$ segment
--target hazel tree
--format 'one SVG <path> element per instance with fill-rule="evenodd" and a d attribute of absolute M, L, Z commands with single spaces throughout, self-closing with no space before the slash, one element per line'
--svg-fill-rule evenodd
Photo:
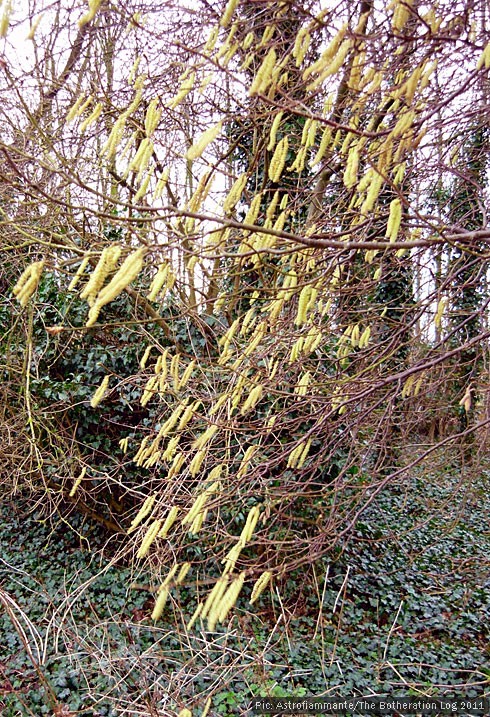
<path fill-rule="evenodd" d="M 142 408 L 152 407 L 153 424 L 122 431 L 113 461 L 141 470 L 145 485 L 124 487 L 132 500 L 121 520 L 137 560 L 148 560 L 160 585 L 152 615 L 158 620 L 174 587 L 203 577 L 211 582 L 189 616 L 189 628 L 199 620 L 210 630 L 228 622 L 235 604 L 245 593 L 253 604 L 271 582 L 326 555 L 348 537 L 360 516 L 381 490 L 423 461 L 432 450 L 407 449 L 419 415 L 442 383 L 440 368 L 489 336 L 485 327 L 455 345 L 448 313 L 455 264 L 447 264 L 447 275 L 434 282 L 435 254 L 445 246 L 469 255 L 476 249 L 484 271 L 489 228 L 460 225 L 455 213 L 435 215 L 429 192 L 436 179 L 451 182 L 460 170 L 453 154 L 488 120 L 486 105 L 474 101 L 488 81 L 490 50 L 483 3 L 398 1 L 322 4 L 239 0 L 175 9 L 170 3 L 156 12 L 150 3 L 89 2 L 83 13 L 61 0 L 51 8 L 58 30 L 44 26 L 40 5 L 28 19 L 4 1 L 1 28 L 9 57 L 9 36 L 30 23 L 35 64 L 24 77 L 36 80 L 27 88 L 6 61 L 6 107 L 15 106 L 16 122 L 3 110 L 9 138 L 2 146 L 3 181 L 2 244 L 12 243 L 25 264 L 12 289 L 22 311 L 36 305 L 36 289 L 46 272 L 55 273 L 60 292 L 71 291 L 87 304 L 84 330 L 102 334 L 111 330 L 106 313 L 124 293 L 133 306 L 131 325 L 141 325 L 141 361 L 138 375 L 106 375 L 92 395 L 90 410 L 97 410 L 130 381 Z M 64 489 L 90 500 L 90 484 L 84 472 Z M 390 451 L 394 424 L 408 458 Z M 476 178 L 475 195 L 484 197 L 486 176 Z M 486 422 L 476 414 L 468 430 L 479 430 Z M 68 322 L 51 328 L 55 332 L 73 332 Z M 177 319 L 187 327 L 186 336 L 175 331 Z M 469 386 L 455 387 L 463 402 Z"/>

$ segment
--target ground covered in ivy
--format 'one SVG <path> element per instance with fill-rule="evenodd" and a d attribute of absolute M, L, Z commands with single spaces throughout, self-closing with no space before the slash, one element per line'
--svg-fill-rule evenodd
<path fill-rule="evenodd" d="M 442 698 L 490 696 L 490 479 L 483 472 L 477 480 L 465 481 L 457 469 L 419 474 L 389 488 L 367 508 L 351 539 L 334 555 L 317 564 L 304 591 L 304 575 L 292 575 L 275 585 L 252 613 L 243 599 L 230 630 L 210 634 L 197 625 L 189 636 L 184 627 L 194 604 L 194 596 L 183 590 L 178 602 L 190 605 L 186 615 L 179 614 L 171 603 L 163 620 L 154 626 L 149 617 L 154 599 L 145 588 L 149 576 L 110 561 L 110 549 L 100 558 L 101 535 L 73 519 L 74 532 L 61 522 L 41 520 L 35 512 L 26 518 L 5 501 L 0 509 L 0 587 L 4 605 L 0 609 L 0 711 L 2 717 L 53 714 L 64 704 L 66 714 L 102 715 L 175 714 L 185 705 L 200 715 L 207 695 L 212 694 L 211 715 L 247 715 L 250 699 L 260 696 L 329 696 L 406 695 Z"/>

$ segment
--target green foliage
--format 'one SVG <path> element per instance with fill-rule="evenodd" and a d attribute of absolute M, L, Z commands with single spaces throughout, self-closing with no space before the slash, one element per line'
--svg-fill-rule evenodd
<path fill-rule="evenodd" d="M 437 698 L 474 697 L 490 694 L 486 672 L 490 618 L 489 545 L 485 516 L 490 507 L 487 475 L 470 487 L 461 485 L 456 473 L 442 473 L 435 465 L 432 473 L 415 472 L 410 480 L 391 487 L 367 508 L 351 540 L 317 566 L 309 591 L 299 589 L 306 576 L 291 574 L 276 583 L 275 591 L 262 594 L 255 615 L 239 608 L 231 632 L 220 629 L 213 636 L 196 633 L 183 641 L 175 632 L 171 620 L 157 627 L 148 620 L 149 592 L 129 589 L 131 584 L 151 581 L 151 575 L 98 559 L 60 526 L 54 528 L 33 516 L 26 518 L 4 504 L 0 520 L 1 586 L 27 614 L 49 648 L 42 669 L 61 703 L 90 716 L 115 715 L 119 704 L 125 703 L 168 710 L 177 698 L 182 704 L 202 706 L 208 694 L 212 694 L 212 714 L 238 715 L 253 697 L 321 695 L 340 696 L 423 694 Z M 42 688 L 6 613 L 0 617 L 0 642 L 8 648 L 3 664 L 4 690 L 0 700 L 3 716 L 29 715 L 26 705 L 37 714 L 49 714 Z M 95 549 L 102 546 L 103 535 L 77 520 L 72 525 Z M 195 601 L 194 586 L 184 590 L 183 610 L 191 612 Z M 70 560 L 46 560 L 46 556 L 57 553 Z M 284 626 L 271 634 L 271 626 L 279 621 Z"/>

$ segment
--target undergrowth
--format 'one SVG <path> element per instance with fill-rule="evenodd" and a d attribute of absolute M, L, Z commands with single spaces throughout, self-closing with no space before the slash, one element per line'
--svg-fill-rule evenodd
<path fill-rule="evenodd" d="M 325 561 L 317 562 L 305 580 L 305 574 L 288 574 L 264 594 L 252 613 L 241 600 L 228 627 L 209 634 L 198 623 L 189 634 L 184 627 L 195 605 L 195 582 L 181 588 L 178 603 L 189 607 L 185 616 L 177 611 L 177 601 L 171 601 L 162 620 L 154 625 L 149 617 L 154 599 L 150 576 L 113 559 L 118 550 L 110 541 L 105 547 L 103 533 L 74 518 L 71 531 L 62 523 L 52 525 L 4 503 L 0 511 L 0 588 L 11 609 L 0 612 L 0 642 L 4 647 L 0 661 L 0 705 L 2 717 L 51 714 L 110 715 L 175 715 L 185 705 L 199 716 L 208 695 L 212 697 L 211 715 L 247 715 L 250 699 L 260 696 L 327 696 L 408 695 L 444 698 L 488 696 L 490 692 L 490 533 L 487 518 L 490 512 L 489 478 L 484 474 L 471 484 L 452 468 L 429 475 L 413 473 L 411 479 L 390 487 L 369 505 L 350 539 Z"/>

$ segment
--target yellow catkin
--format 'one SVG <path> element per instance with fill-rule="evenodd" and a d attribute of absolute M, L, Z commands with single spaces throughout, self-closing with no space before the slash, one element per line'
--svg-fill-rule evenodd
<path fill-rule="evenodd" d="M 37 288 L 44 266 L 44 261 L 40 261 L 32 264 L 24 270 L 12 290 L 12 292 L 22 307 L 26 306 L 30 298 Z"/>
<path fill-rule="evenodd" d="M 222 130 L 223 123 L 220 120 L 218 123 L 204 132 L 198 140 L 189 149 L 186 154 L 186 159 L 193 160 L 200 157 L 209 144 L 218 137 Z"/>
<path fill-rule="evenodd" d="M 199 472 L 201 468 L 207 453 L 207 449 L 199 449 L 194 456 L 189 466 L 189 471 L 191 476 L 195 477 Z"/>
<path fill-rule="evenodd" d="M 310 354 L 321 342 L 322 338 L 322 334 L 319 328 L 313 325 L 308 332 L 304 342 L 303 351 L 306 355 Z M 320 299 L 318 309 L 323 308 L 322 304 Z"/>
<path fill-rule="evenodd" d="M 207 717 L 208 714 L 210 710 L 212 703 L 212 699 L 210 696 L 206 701 L 204 706 L 203 711 L 201 714 L 201 717 Z"/>
<path fill-rule="evenodd" d="M 219 482 L 215 482 L 207 487 L 197 498 L 188 513 L 182 521 L 182 525 L 191 524 L 198 515 L 203 512 L 204 508 L 209 497 L 218 490 L 220 486 Z"/>
<path fill-rule="evenodd" d="M 202 607 L 200 613 L 201 618 L 204 620 L 215 602 L 219 603 L 220 599 L 227 588 L 229 580 L 228 575 L 224 574 L 217 581 L 207 597 L 206 601 Z"/>
<path fill-rule="evenodd" d="M 154 375 L 149 378 L 146 384 L 142 395 L 140 400 L 141 406 L 145 407 L 154 396 L 157 392 L 157 385 L 159 381 L 159 375 Z"/>
<path fill-rule="evenodd" d="M 265 589 L 269 583 L 272 577 L 272 573 L 269 571 L 265 571 L 257 580 L 253 587 L 250 602 L 252 605 L 256 601 Z"/>
<path fill-rule="evenodd" d="M 218 343 L 221 345 L 229 344 L 233 338 L 239 326 L 240 319 L 236 318 L 227 330 L 225 334 L 219 339 Z"/>
<path fill-rule="evenodd" d="M 177 353 L 172 357 L 170 365 L 170 374 L 173 379 L 174 389 L 178 391 L 179 379 L 179 373 L 180 353 Z"/>
<path fill-rule="evenodd" d="M 287 465 L 288 468 L 296 468 L 303 452 L 305 448 L 305 442 L 302 442 L 293 449 L 289 455 Z"/>
<path fill-rule="evenodd" d="M 164 608 L 168 598 L 169 591 L 166 587 L 160 591 L 158 595 L 152 612 L 151 619 L 155 621 L 159 619 L 162 616 Z"/>
<path fill-rule="evenodd" d="M 233 15 L 238 5 L 239 0 L 229 0 L 225 8 L 222 16 L 219 23 L 221 27 L 227 27 L 231 21 Z"/>
<path fill-rule="evenodd" d="M 312 91 L 321 86 L 325 79 L 334 74 L 341 68 L 347 55 L 351 48 L 352 44 L 350 39 L 344 41 L 336 53 L 335 57 L 319 75 L 316 79 L 307 86 L 307 91 Z"/>
<path fill-rule="evenodd" d="M 170 511 L 158 535 L 158 537 L 162 538 L 166 538 L 170 530 L 174 524 L 177 518 L 179 512 L 179 508 L 177 506 L 173 506 Z"/>
<path fill-rule="evenodd" d="M 151 352 L 151 351 L 153 347 L 150 343 L 150 345 L 146 347 L 145 351 L 140 361 L 140 369 L 143 370 L 146 368 L 146 365 Z"/>
<path fill-rule="evenodd" d="M 313 167 L 320 162 L 323 158 L 328 148 L 331 144 L 332 138 L 332 131 L 330 127 L 326 127 L 323 132 L 322 138 L 317 152 L 311 163 L 312 168 Z"/>
<path fill-rule="evenodd" d="M 243 352 L 244 356 L 250 356 L 255 350 L 259 344 L 267 330 L 267 326 L 266 322 L 262 321 L 257 325 L 255 330 L 250 339 L 249 343 Z"/>
<path fill-rule="evenodd" d="M 394 175 L 393 182 L 395 186 L 399 186 L 401 183 L 403 179 L 406 169 L 406 162 L 401 163 L 401 164 L 394 168 Z"/>
<path fill-rule="evenodd" d="M 88 12 L 82 16 L 78 23 L 80 28 L 87 24 L 93 20 L 101 4 L 102 0 L 89 0 L 88 4 L 89 6 Z"/>
<path fill-rule="evenodd" d="M 263 393 L 263 385 L 258 385 L 253 388 L 250 393 L 243 405 L 241 409 L 241 415 L 245 415 L 249 411 L 253 409 L 262 397 Z"/>
<path fill-rule="evenodd" d="M 153 153 L 154 147 L 152 140 L 148 138 L 144 138 L 139 145 L 136 153 L 129 164 L 128 170 L 137 172 L 137 180 L 140 181 L 149 164 Z"/>
<path fill-rule="evenodd" d="M 264 59 L 256 74 L 249 91 L 249 95 L 253 96 L 257 94 L 262 94 L 266 92 L 273 80 L 273 70 L 276 64 L 277 58 L 276 49 L 271 48 Z"/>
<path fill-rule="evenodd" d="M 374 175 L 375 174 L 373 169 L 369 168 L 364 174 L 360 180 L 357 187 L 357 191 L 360 195 L 367 190 L 370 185 Z"/>
<path fill-rule="evenodd" d="M 224 42 L 216 53 L 213 58 L 216 61 L 227 55 L 233 45 L 232 46 L 232 41 L 237 30 L 237 25 L 235 22 L 231 27 L 230 31 Z"/>
<path fill-rule="evenodd" d="M 377 254 L 379 253 L 378 250 L 369 250 L 365 252 L 365 262 L 369 264 L 373 261 Z"/>
<path fill-rule="evenodd" d="M 392 25 L 394 30 L 401 32 L 406 24 L 411 15 L 410 10 L 413 0 L 395 0 L 395 7 L 392 20 Z"/>
<path fill-rule="evenodd" d="M 182 564 L 182 565 L 175 581 L 176 585 L 181 585 L 185 579 L 191 567 L 191 565 L 188 561 Z"/>
<path fill-rule="evenodd" d="M 148 529 L 144 537 L 140 547 L 137 553 L 136 557 L 140 559 L 147 555 L 152 544 L 158 535 L 161 527 L 162 521 L 158 519 L 153 521 L 153 522 Z"/>
<path fill-rule="evenodd" d="M 229 613 L 236 603 L 244 583 L 245 573 L 243 570 L 233 581 L 221 599 L 218 618 L 220 623 L 223 623 L 226 619 Z M 209 623 L 208 624 L 208 629 L 211 629 Z"/>
<path fill-rule="evenodd" d="M 439 300 L 436 311 L 434 319 L 435 327 L 440 328 L 441 326 L 442 318 L 444 314 L 448 302 L 447 298 L 444 297 Z"/>
<path fill-rule="evenodd" d="M 142 247 L 129 255 L 107 285 L 99 291 L 96 297 L 89 313 L 89 319 L 86 324 L 87 328 L 95 322 L 102 307 L 112 301 L 138 276 L 142 269 L 146 252 L 146 247 Z"/>
<path fill-rule="evenodd" d="M 310 300 L 312 287 L 308 285 L 301 290 L 298 302 L 297 314 L 294 322 L 296 326 L 301 326 L 306 322 L 307 316 L 307 310 Z"/>
<path fill-rule="evenodd" d="M 303 126 L 301 141 L 301 145 L 306 145 L 308 140 L 309 131 L 313 121 L 312 118 L 307 118 Z"/>
<path fill-rule="evenodd" d="M 240 464 L 237 474 L 237 478 L 241 478 L 245 474 L 252 459 L 254 455 L 260 447 L 256 445 L 252 445 L 247 448 L 243 457 Z"/>
<path fill-rule="evenodd" d="M 107 140 L 100 151 L 100 158 L 106 155 L 109 160 L 115 156 L 120 143 L 123 137 L 126 124 L 126 113 L 125 113 L 119 117 L 114 124 Z"/>
<path fill-rule="evenodd" d="M 208 512 L 209 510 L 205 509 L 195 517 L 190 527 L 189 532 L 196 536 L 201 529 Z"/>
<path fill-rule="evenodd" d="M 282 231 L 286 220 L 289 215 L 289 212 L 284 211 L 279 215 L 274 224 L 273 229 L 277 231 Z M 275 242 L 275 238 L 270 236 L 270 240 Z"/>
<path fill-rule="evenodd" d="M 275 31 L 275 26 L 271 24 L 266 27 L 264 31 L 258 47 L 264 47 L 271 39 Z"/>
<path fill-rule="evenodd" d="M 247 376 L 246 373 L 242 373 L 239 377 L 231 393 L 232 401 L 232 405 L 234 409 L 237 406 L 241 399 L 243 392 Z"/>
<path fill-rule="evenodd" d="M 132 148 L 135 143 L 137 139 L 138 135 L 137 131 L 134 131 L 131 136 L 126 143 L 124 147 L 121 152 L 121 159 L 124 159 L 128 157 Z"/>
<path fill-rule="evenodd" d="M 158 98 L 155 98 L 150 101 L 145 116 L 145 132 L 148 137 L 153 133 L 158 125 L 162 112 L 161 108 L 158 107 L 159 102 Z"/>
<path fill-rule="evenodd" d="M 407 110 L 401 115 L 391 133 L 392 137 L 397 137 L 403 135 L 406 131 L 410 129 L 413 123 L 416 114 L 414 110 Z"/>
<path fill-rule="evenodd" d="M 100 385 L 97 389 L 92 398 L 90 402 L 90 407 L 95 408 L 98 406 L 105 396 L 109 385 L 110 377 L 108 374 L 103 379 Z"/>
<path fill-rule="evenodd" d="M 305 57 L 310 45 L 311 41 L 311 36 L 307 28 L 301 28 L 296 37 L 294 46 L 293 51 L 293 56 L 295 60 L 297 68 L 300 67 Z"/>
<path fill-rule="evenodd" d="M 150 169 L 143 180 L 136 194 L 132 200 L 134 204 L 137 204 L 146 194 L 151 180 L 153 176 L 153 171 Z"/>
<path fill-rule="evenodd" d="M 306 80 L 311 74 L 321 74 L 330 64 L 332 60 L 337 54 L 340 44 L 345 36 L 346 26 L 344 25 L 331 41 L 318 60 L 304 70 L 303 75 L 303 79 Z"/>
<path fill-rule="evenodd" d="M 103 284 L 109 272 L 112 270 L 113 266 L 118 259 L 121 252 L 121 248 L 117 246 L 113 246 L 104 248 L 101 254 L 98 262 L 91 274 L 87 283 L 81 291 L 79 295 L 81 299 L 86 299 L 90 307 L 94 305 L 95 298 Z"/>
<path fill-rule="evenodd" d="M 136 516 L 133 520 L 127 532 L 129 534 L 134 531 L 143 520 L 149 515 L 152 510 L 154 503 L 156 499 L 156 493 L 146 498 L 141 508 Z"/>
<path fill-rule="evenodd" d="M 302 172 L 304 168 L 308 150 L 306 146 L 302 146 L 296 156 L 294 161 L 290 167 L 288 167 L 288 171 L 293 171 L 298 173 Z"/>
<path fill-rule="evenodd" d="M 186 397 L 184 401 L 178 403 L 172 413 L 159 430 L 158 434 L 160 438 L 167 436 L 170 433 L 177 423 L 185 409 L 186 408 L 189 397 Z"/>
<path fill-rule="evenodd" d="M 350 189 L 356 185 L 358 180 L 359 152 L 357 147 L 351 147 L 348 156 L 347 160 L 346 167 L 343 177 L 343 181 L 346 188 Z"/>
<path fill-rule="evenodd" d="M 416 379 L 416 375 L 412 373 L 406 380 L 403 386 L 401 394 L 402 398 L 406 398 L 410 396 L 412 390 L 413 384 L 414 384 Z"/>
<path fill-rule="evenodd" d="M 246 522 L 241 532 L 240 539 L 244 544 L 250 541 L 257 524 L 260 517 L 260 510 L 258 506 L 254 506 L 249 512 Z"/>
<path fill-rule="evenodd" d="M 160 293 L 163 287 L 168 287 L 168 282 L 170 270 L 169 264 L 167 262 L 163 262 L 159 267 L 157 272 L 153 278 L 148 296 L 147 297 L 149 301 L 155 301 Z"/>
<path fill-rule="evenodd" d="M 397 238 L 399 230 L 402 217 L 402 208 L 400 199 L 396 197 L 390 204 L 390 209 L 386 232 L 386 236 L 390 242 L 395 242 Z"/>
<path fill-rule="evenodd" d="M 225 606 L 229 606 L 231 608 L 236 600 L 236 597 L 233 601 L 232 595 L 236 592 L 236 578 L 231 584 L 227 586 L 225 591 L 221 591 L 215 598 L 209 610 L 208 615 L 207 629 L 210 631 L 214 630 L 222 612 Z M 235 596 L 239 596 L 237 592 Z"/>
<path fill-rule="evenodd" d="M 176 562 L 170 570 L 162 584 L 159 587 L 157 591 L 159 593 L 169 586 L 173 581 L 173 580 L 178 568 L 178 564 Z"/>
<path fill-rule="evenodd" d="M 247 212 L 244 222 L 246 224 L 255 224 L 260 211 L 261 204 L 262 198 L 262 193 L 258 192 L 254 197 Z"/>
<path fill-rule="evenodd" d="M 477 63 L 476 70 L 481 70 L 484 66 L 486 69 L 490 68 L 490 41 L 485 47 Z"/>
<path fill-rule="evenodd" d="M 284 136 L 278 143 L 275 150 L 268 169 L 268 174 L 271 181 L 275 182 L 279 181 L 286 163 L 288 151 L 288 137 Z"/>
<path fill-rule="evenodd" d="M 74 496 L 84 477 L 86 473 L 87 468 L 84 466 L 79 476 L 75 481 L 73 486 L 69 493 L 69 497 L 73 497 Z"/>
<path fill-rule="evenodd" d="M 279 367 L 279 359 L 276 359 L 278 360 L 272 362 L 270 366 L 269 374 L 269 378 L 271 382 L 274 378 L 276 373 Z"/>
<path fill-rule="evenodd" d="M 180 452 L 175 455 L 167 476 L 169 480 L 179 473 L 180 470 L 186 459 L 185 453 Z"/>
<path fill-rule="evenodd" d="M 127 436 L 119 441 L 119 446 L 123 453 L 126 454 L 128 450 L 129 439 Z"/>
<path fill-rule="evenodd" d="M 358 324 L 357 324 L 352 327 L 352 330 L 350 334 L 350 338 L 352 346 L 354 347 L 358 346 L 360 335 L 360 329 Z"/>
<path fill-rule="evenodd" d="M 72 121 L 87 108 L 94 98 L 90 95 L 87 99 L 84 95 L 81 95 L 72 106 L 68 112 L 65 119 L 68 124 Z"/>
<path fill-rule="evenodd" d="M 223 471 L 227 472 L 226 465 L 222 463 L 214 467 L 210 472 L 208 476 L 208 481 L 218 481 L 221 476 L 223 472 Z"/>
<path fill-rule="evenodd" d="M 195 411 L 195 404 L 192 404 L 186 408 L 183 414 L 180 419 L 177 429 L 178 432 L 182 431 L 187 425 L 194 415 Z"/>
<path fill-rule="evenodd" d="M 3 0 L 1 9 L 0 22 L 0 37 L 5 38 L 8 32 L 12 7 L 11 0 Z"/>
<path fill-rule="evenodd" d="M 304 446 L 298 457 L 296 466 L 298 469 L 302 468 L 305 462 L 311 447 L 312 439 L 310 438 L 304 445 Z"/>
<path fill-rule="evenodd" d="M 165 451 L 161 455 L 162 460 L 168 462 L 173 459 L 177 449 L 180 440 L 180 436 L 179 435 L 172 437 L 167 446 Z"/>
<path fill-rule="evenodd" d="M 253 31 L 251 31 L 247 33 L 241 46 L 243 51 L 244 50 L 248 50 L 254 42 L 255 38 Z"/>
<path fill-rule="evenodd" d="M 305 145 L 309 148 L 313 146 L 315 142 L 318 125 L 318 121 L 313 119 L 312 119 L 308 127 L 308 132 L 305 141 Z"/>
<path fill-rule="evenodd" d="M 142 457 L 146 456 L 146 452 L 147 448 L 146 447 L 149 440 L 149 436 L 145 436 L 142 441 L 139 448 L 133 459 L 133 461 L 137 464 L 135 465 L 139 465 L 139 462 Z"/>
<path fill-rule="evenodd" d="M 419 81 L 423 70 L 423 66 L 419 66 L 415 70 L 410 77 L 406 82 L 404 86 L 404 92 L 408 106 L 412 104 Z"/>
<path fill-rule="evenodd" d="M 90 115 L 82 122 L 79 129 L 80 133 L 84 133 L 88 128 L 92 124 L 98 119 L 102 112 L 103 107 L 102 103 L 97 103 Z"/>
<path fill-rule="evenodd" d="M 281 123 L 283 115 L 283 111 L 281 111 L 275 115 L 271 128 L 269 138 L 269 143 L 267 149 L 268 151 L 272 151 L 276 144 L 276 138 L 277 132 Z"/>
<path fill-rule="evenodd" d="M 302 374 L 293 392 L 299 397 L 305 396 L 307 392 L 309 384 L 311 377 L 311 373 L 308 371 Z"/>
<path fill-rule="evenodd" d="M 181 376 L 180 381 L 178 387 L 179 390 L 185 386 L 189 380 L 196 365 L 196 361 L 192 360 L 188 365 Z"/>
<path fill-rule="evenodd" d="M 190 631 L 194 625 L 201 614 L 203 608 L 203 604 L 199 603 L 191 619 L 187 624 L 186 627 L 187 631 Z"/>
<path fill-rule="evenodd" d="M 368 192 L 366 198 L 363 203 L 361 207 L 361 214 L 367 214 L 372 210 L 381 190 L 384 181 L 382 176 L 376 172 L 371 178 Z"/>
<path fill-rule="evenodd" d="M 257 319 L 255 308 L 251 307 L 247 312 L 241 324 L 240 335 L 244 336 L 250 328 L 252 328 Z"/>
<path fill-rule="evenodd" d="M 423 374 L 417 381 L 414 388 L 413 392 L 413 396 L 416 397 L 418 396 L 421 388 L 425 380 L 425 376 Z"/>
<path fill-rule="evenodd" d="M 225 214 L 232 212 L 240 198 L 245 187 L 247 179 L 247 173 L 243 173 L 234 183 L 232 187 L 223 204 L 223 210 Z"/>
<path fill-rule="evenodd" d="M 210 426 L 193 442 L 192 447 L 195 450 L 199 450 L 203 448 L 210 442 L 219 429 L 219 425 L 215 424 Z"/>
<path fill-rule="evenodd" d="M 161 175 L 156 185 L 155 190 L 153 194 L 153 201 L 160 199 L 167 184 L 170 174 L 170 170 L 167 168 Z"/>
<path fill-rule="evenodd" d="M 212 186 L 214 177 L 211 171 L 209 171 L 202 176 L 191 198 L 188 203 L 188 209 L 192 212 L 197 212 L 206 198 Z"/>
<path fill-rule="evenodd" d="M 244 542 L 240 540 L 237 544 L 232 547 L 226 556 L 222 561 L 225 566 L 223 572 L 224 576 L 232 572 L 233 572 L 234 568 L 244 546 Z"/>
<path fill-rule="evenodd" d="M 298 359 L 302 351 L 304 344 L 304 337 L 300 336 L 297 340 L 293 346 L 290 353 L 289 359 L 289 363 L 292 363 Z"/>
<path fill-rule="evenodd" d="M 69 292 L 74 290 L 86 268 L 90 260 L 90 255 L 86 255 L 82 260 L 78 269 L 76 273 L 72 279 L 67 289 Z"/>
<path fill-rule="evenodd" d="M 359 339 L 359 348 L 364 348 L 368 346 L 371 334 L 371 329 L 368 325 L 363 331 Z"/>

